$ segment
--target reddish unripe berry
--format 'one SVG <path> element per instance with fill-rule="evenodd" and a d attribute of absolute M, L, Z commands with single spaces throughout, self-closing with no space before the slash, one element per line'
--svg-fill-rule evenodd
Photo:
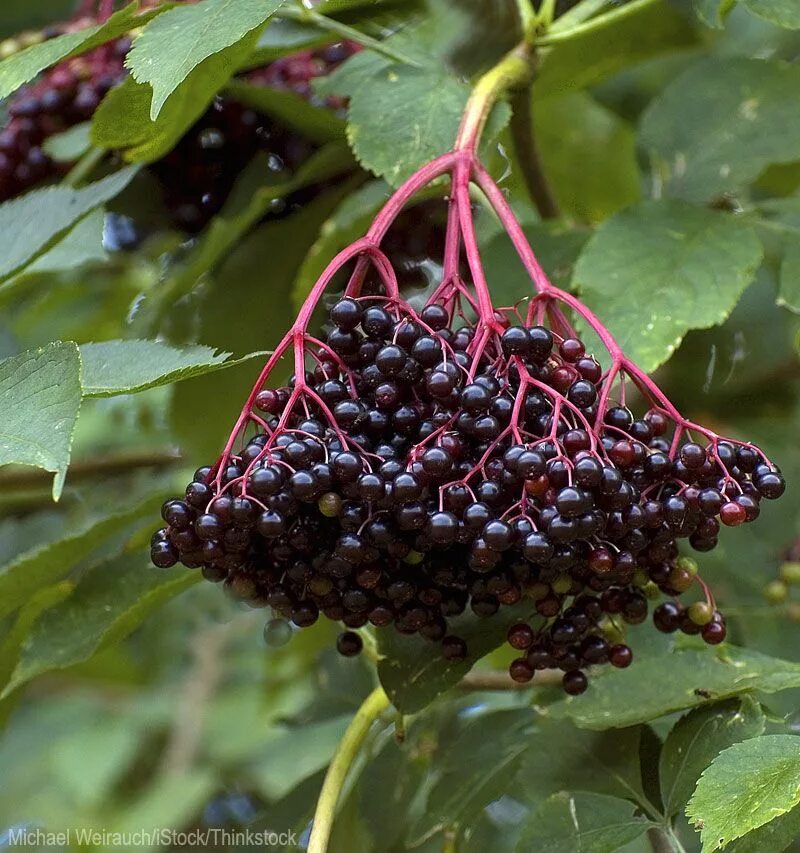
<path fill-rule="evenodd" d="M 507 638 L 510 645 L 517 650 L 522 650 L 527 649 L 532 645 L 534 638 L 534 631 L 530 626 L 524 623 L 519 623 L 510 627 L 508 631 Z"/>
<path fill-rule="evenodd" d="M 747 512 L 745 508 L 734 501 L 730 501 L 722 506 L 720 510 L 720 520 L 727 526 L 739 526 L 747 520 Z"/>

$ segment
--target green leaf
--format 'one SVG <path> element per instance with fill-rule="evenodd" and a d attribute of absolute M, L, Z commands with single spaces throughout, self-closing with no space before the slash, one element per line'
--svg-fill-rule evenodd
<path fill-rule="evenodd" d="M 42 71 L 66 58 L 84 53 L 100 45 L 117 38 L 133 29 L 144 25 L 164 10 L 156 8 L 144 13 L 138 13 L 139 3 L 133 2 L 112 16 L 104 23 L 73 32 L 64 34 L 32 46 L 0 62 L 0 99 L 4 99 L 22 85 L 32 80 Z"/>
<path fill-rule="evenodd" d="M 644 792 L 640 762 L 642 739 L 645 729 L 639 726 L 598 732 L 579 729 L 568 720 L 556 720 L 543 716 L 537 722 L 536 732 L 528 739 L 528 747 L 518 774 L 516 798 L 535 806 L 545 798 L 561 790 L 574 789 L 632 800 L 641 806 L 644 811 L 653 811 Z"/>
<path fill-rule="evenodd" d="M 629 669 L 595 674 L 590 680 L 588 690 L 582 696 L 563 699 L 549 706 L 548 713 L 557 718 L 569 718 L 580 727 L 598 730 L 628 726 L 656 719 L 667 714 L 753 691 L 771 693 L 800 686 L 800 664 L 767 656 L 755 651 L 731 646 L 722 646 L 715 650 L 683 647 L 639 657 Z"/>
<path fill-rule="evenodd" d="M 700 829 L 704 853 L 720 849 L 730 842 L 788 812 L 800 803 L 800 738 L 793 735 L 765 735 L 736 744 L 721 752 L 701 776 L 687 809 L 690 820 Z"/>
<path fill-rule="evenodd" d="M 624 68 L 662 54 L 697 44 L 698 36 L 687 16 L 669 3 L 632 3 L 617 16 L 610 16 L 604 23 L 549 48 L 543 57 L 537 74 L 536 87 L 540 97 L 587 88 L 615 74 Z"/>
<path fill-rule="evenodd" d="M 168 99 L 194 69 L 210 57 L 236 44 L 266 22 L 283 4 L 284 0 L 204 0 L 204 2 L 173 8 L 157 18 L 136 39 L 126 59 L 126 64 L 136 81 L 152 85 L 152 101 L 149 117 L 155 122 Z"/>
<path fill-rule="evenodd" d="M 3 638 L 0 644 L 0 687 L 5 687 L 9 680 L 17 664 L 21 648 L 42 613 L 62 601 L 71 594 L 73 588 L 71 583 L 63 580 L 61 583 L 36 591 L 20 610 L 13 625 Z"/>
<path fill-rule="evenodd" d="M 71 163 L 80 159 L 88 150 L 91 146 L 90 133 L 90 122 L 82 122 L 62 132 L 46 138 L 41 146 L 47 155 L 58 162 Z"/>
<path fill-rule="evenodd" d="M 140 552 L 102 562 L 90 569 L 75 585 L 71 596 L 62 603 L 46 611 L 23 646 L 19 661 L 8 684 L 0 697 L 4 697 L 24 683 L 45 672 L 64 668 L 88 659 L 96 652 L 120 640 L 132 631 L 156 608 L 201 579 L 198 573 L 180 569 L 166 572 L 148 565 Z"/>
<path fill-rule="evenodd" d="M 182 348 L 175 348 L 161 341 L 145 340 L 117 340 L 85 344 L 80 347 L 83 394 L 88 397 L 105 397 L 139 392 L 151 388 L 172 383 L 217 370 L 235 366 L 254 358 L 264 356 L 266 352 L 252 353 L 241 358 L 230 360 L 230 353 L 217 353 L 214 348 L 199 345 Z"/>
<path fill-rule="evenodd" d="M 55 239 L 88 213 L 119 194 L 130 182 L 137 171 L 137 167 L 129 167 L 78 190 L 67 186 L 56 186 L 34 191 L 0 205 L 0 232 L 3 236 L 3 253 L 0 259 L 0 280 L 10 276 L 38 255 L 52 246 Z"/>
<path fill-rule="evenodd" d="M 651 154 L 665 194 L 702 202 L 726 192 L 736 192 L 752 182 L 770 164 L 796 161 L 800 150 L 800 113 L 786 109 L 786 101 L 792 101 L 800 87 L 800 66 L 776 61 L 735 58 L 713 58 L 696 63 L 669 84 L 659 97 L 653 100 L 643 115 L 640 126 L 640 145 Z"/>
<path fill-rule="evenodd" d="M 800 29 L 800 7 L 795 0 L 742 0 L 743 5 L 753 14 L 769 22 L 788 29 Z"/>
<path fill-rule="evenodd" d="M 614 335 L 626 354 L 647 371 L 651 371 L 669 358 L 687 331 L 717 325 L 727 318 L 747 285 L 753 280 L 762 257 L 761 243 L 751 228 L 733 217 L 678 201 L 647 201 L 623 211 L 604 224 L 588 242 L 577 263 L 573 280 L 586 303 Z"/>
<path fill-rule="evenodd" d="M 247 773 L 253 784 L 271 801 L 284 797 L 300 783 L 328 765 L 351 719 L 351 715 L 340 715 L 332 719 L 306 725 L 302 727 L 303 749 L 298 753 L 297 746 L 298 730 L 291 728 L 281 729 L 265 735 L 259 753 L 250 764 Z"/>
<path fill-rule="evenodd" d="M 380 632 L 379 649 L 382 658 L 378 665 L 378 677 L 397 710 L 407 714 L 416 713 L 432 702 L 437 696 L 457 684 L 477 661 L 504 642 L 508 628 L 522 618 L 530 618 L 530 607 L 526 603 L 506 608 L 489 620 L 469 615 L 450 621 L 450 632 L 465 640 L 469 649 L 466 659 L 455 664 L 442 657 L 440 649 L 420 637 L 404 635 L 394 632 Z"/>
<path fill-rule="evenodd" d="M 420 67 L 395 63 L 381 56 L 366 51 L 350 59 L 332 74 L 320 81 L 315 88 L 322 93 L 349 96 L 347 136 L 356 157 L 364 167 L 396 186 L 427 162 L 452 149 L 470 91 L 468 86 L 441 67 L 430 65 L 430 58 Z M 510 109 L 503 102 L 494 108 L 483 141 L 491 139 L 501 131 L 510 118 Z M 399 42 L 406 46 L 407 38 Z"/>
<path fill-rule="evenodd" d="M 646 818 L 636 815 L 636 808 L 628 801 L 603 795 L 580 792 L 573 793 L 561 792 L 548 798 L 526 821 L 516 849 L 518 853 L 540 850 L 550 853 L 614 853 L 638 838 L 653 826 Z"/>
<path fill-rule="evenodd" d="M 526 236 L 545 272 L 553 283 L 568 290 L 575 263 L 590 234 L 588 229 L 577 228 L 561 222 L 528 222 L 523 219 L 522 224 Z M 493 229 L 491 235 L 483 239 L 481 253 L 495 304 L 510 306 L 533 295 L 534 289 L 531 279 L 522 265 L 508 236 L 503 229 Z"/>
<path fill-rule="evenodd" d="M 762 734 L 765 726 L 765 717 L 759 703 L 749 695 L 739 697 L 693 710 L 678 721 L 667 736 L 661 752 L 659 770 L 662 794 L 667 816 L 679 814 L 688 801 L 702 772 L 722 750 L 736 743 Z"/>
<path fill-rule="evenodd" d="M 70 458 L 73 433 L 81 402 L 80 377 L 80 362 L 78 349 L 74 343 L 54 343 L 37 350 L 31 350 L 0 362 L 0 398 L 4 399 L 0 418 L 0 465 L 17 464 L 34 466 L 54 473 L 53 498 L 57 501 L 62 490 Z"/>
<path fill-rule="evenodd" d="M 248 83 L 240 79 L 233 79 L 225 88 L 225 92 L 233 97 L 236 101 L 276 120 L 283 126 L 295 130 L 314 143 L 321 144 L 343 138 L 345 134 L 345 122 L 332 109 L 313 105 L 305 98 L 289 90 L 280 90 L 264 85 Z"/>
<path fill-rule="evenodd" d="M 386 849 L 392 849 L 401 842 L 408 829 L 410 809 L 426 777 L 426 762 L 415 758 L 416 749 L 425 749 L 425 732 L 417 739 L 413 727 L 404 744 L 400 745 L 391 733 L 387 733 L 383 746 L 368 762 L 361 773 L 354 793 L 358 800 L 360 815 L 373 839 L 373 849 L 381 846 Z"/>
<path fill-rule="evenodd" d="M 90 135 L 93 144 L 97 147 L 123 151 L 127 162 L 152 162 L 163 157 L 206 110 L 213 99 L 235 72 L 240 63 L 253 46 L 257 34 L 253 33 L 234 45 L 210 56 L 193 70 L 170 98 L 155 120 L 151 119 L 152 88 L 147 84 L 137 82 L 132 76 L 110 91 L 94 114 Z M 200 5 L 187 7 L 186 10 L 199 9 Z"/>
<path fill-rule="evenodd" d="M 800 837 L 800 808 L 794 808 L 787 813 L 774 818 L 757 829 L 751 831 L 745 836 L 733 842 L 726 848 L 729 853 L 775 853 L 785 850 Z"/>
<path fill-rule="evenodd" d="M 56 274 L 78 269 L 89 264 L 104 262 L 108 257 L 103 245 L 103 237 L 105 222 L 105 212 L 103 208 L 97 208 L 88 214 L 67 232 L 65 236 L 50 249 L 39 256 L 8 281 L 9 288 L 14 282 L 36 275 L 47 274 Z"/>
<path fill-rule="evenodd" d="M 428 797 L 424 814 L 411 831 L 410 844 L 414 847 L 435 834 L 449 827 L 469 822 L 487 806 L 505 794 L 515 792 L 513 782 L 534 731 L 536 716 L 532 710 L 524 708 L 504 710 L 477 716 L 449 743 L 444 751 L 437 755 L 431 770 L 440 774 Z"/>
<path fill-rule="evenodd" d="M 132 523 L 144 516 L 156 512 L 162 498 L 159 494 L 121 512 L 110 514 L 99 520 L 90 523 L 68 536 L 28 550 L 0 568 L 0 619 L 24 604 L 39 590 L 63 578 L 76 566 L 89 557 L 111 539 L 126 531 Z"/>
<path fill-rule="evenodd" d="M 533 100 L 535 129 L 544 171 L 564 212 L 582 221 L 602 221 L 622 208 L 637 201 L 640 196 L 640 182 L 636 156 L 634 131 L 629 125 L 584 92 L 573 92 L 560 97 L 540 99 L 535 95 Z"/>

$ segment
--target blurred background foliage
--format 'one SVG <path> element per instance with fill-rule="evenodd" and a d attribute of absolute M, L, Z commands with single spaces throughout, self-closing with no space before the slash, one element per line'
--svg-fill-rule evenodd
<path fill-rule="evenodd" d="M 324 771 L 350 718 L 375 683 L 374 666 L 335 656 L 332 626 L 320 623 L 277 647 L 262 640 L 266 615 L 230 601 L 212 585 L 147 567 L 146 548 L 162 499 L 181 490 L 195 468 L 214 458 L 257 371 L 256 360 L 178 381 L 174 373 L 136 394 L 83 395 L 62 498 L 53 504 L 51 473 L 19 465 L 0 469 L 0 847 L 15 827 L 128 829 L 144 826 L 293 829 L 302 844 Z M 624 338 L 636 329 L 634 347 L 687 416 L 762 445 L 781 465 L 792 490 L 800 480 L 798 326 L 800 303 L 800 85 L 800 30 L 778 25 L 769 3 L 651 2 L 595 34 L 544 49 L 531 105 L 534 134 L 559 215 L 544 221 L 527 194 L 508 127 L 492 140 L 487 155 L 555 282 L 580 289 L 597 314 Z M 270 349 L 288 327 L 298 304 L 325 259 L 362 231 L 389 191 L 379 164 L 403 156 L 376 139 L 367 120 L 354 158 L 342 138 L 342 109 L 311 117 L 297 109 L 296 120 L 319 148 L 297 172 L 264 182 L 264 162 L 241 163 L 243 175 L 221 214 L 196 235 L 175 228 L 152 169 L 141 169 L 125 189 L 59 237 L 61 254 L 13 269 L 0 283 L 0 358 L 10 358 L 54 341 L 90 342 L 155 338 L 176 347 L 201 344 L 239 356 Z M 657 815 L 678 816 L 659 785 L 657 751 L 684 706 L 664 700 L 659 713 L 606 733 L 576 729 L 568 714 L 534 715 L 530 692 L 455 691 L 441 697 L 410 719 L 404 743 L 396 744 L 388 717 L 360 761 L 360 773 L 346 791 L 331 849 L 339 851 L 561 850 L 546 832 L 560 821 L 559 791 L 578 789 L 592 815 L 649 797 Z M 800 559 L 798 502 L 789 496 L 699 560 L 729 620 L 731 641 L 752 651 L 796 662 L 800 635 L 800 597 L 780 577 L 783 564 Z M 364 3 L 331 0 L 320 9 L 371 38 L 390 38 L 399 50 L 416 44 L 456 81 L 472 78 L 519 39 L 515 5 L 497 0 Z M 670 204 L 668 216 L 694 215 L 725 224 L 712 251 L 699 250 L 689 261 L 662 254 L 640 272 L 635 249 Z M 408 288 L 424 288 L 437 267 L 427 254 L 440 212 L 434 201 L 407 222 L 405 265 Z M 75 8 L 71 0 L 5 0 L 0 11 L 1 38 L 67 18 Z M 490 280 L 497 293 L 520 299 L 528 287 L 491 219 L 479 221 Z M 270 23 L 255 50 L 262 60 L 291 53 L 300 45 L 336 41 L 336 35 L 286 18 Z M 800 693 L 788 690 L 765 698 L 766 713 L 746 735 L 797 730 Z M 592 850 L 675 849 L 628 807 L 625 833 Z M 666 640 L 640 637 L 655 659 L 632 667 L 643 692 L 668 679 Z M 730 849 L 784 850 L 798 834 L 788 824 L 771 836 Z M 720 720 L 756 714 L 735 697 L 710 711 Z M 699 849 L 698 836 L 680 816 L 674 830 L 686 850 Z M 755 259 L 734 259 L 746 234 L 758 235 Z M 729 111 L 742 97 L 756 113 L 755 122 Z M 351 96 L 346 76 L 334 75 L 330 91 Z M 480 667 L 503 666 L 508 655 L 497 650 Z M 561 702 L 541 689 L 533 697 L 539 707 Z M 688 792 L 716 752 L 692 768 Z M 0 254 L 7 254 L 16 235 L 0 233 Z M 761 80 L 757 60 L 782 80 Z M 612 780 L 636 777 L 633 794 Z M 673 355 L 662 338 L 682 340 Z M 622 272 L 617 282 L 605 275 L 616 264 Z M 726 281 L 715 290 L 715 263 Z M 292 196 L 307 183 L 315 192 Z"/>

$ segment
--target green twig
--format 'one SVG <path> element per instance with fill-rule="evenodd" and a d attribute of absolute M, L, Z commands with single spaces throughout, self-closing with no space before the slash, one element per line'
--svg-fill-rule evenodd
<path fill-rule="evenodd" d="M 545 29 L 549 28 L 552 23 L 555 16 L 556 6 L 556 0 L 543 0 L 538 14 L 536 17 L 536 26 Z"/>
<path fill-rule="evenodd" d="M 524 41 L 529 42 L 533 39 L 539 23 L 539 19 L 533 8 L 532 0 L 516 0 L 517 9 Z"/>
<path fill-rule="evenodd" d="M 381 41 L 373 38 L 354 28 L 306 7 L 283 7 L 276 13 L 276 17 L 302 24 L 310 25 L 334 34 L 343 39 L 353 41 L 393 61 L 419 68 L 421 64 L 410 57 L 391 48 Z"/>
<path fill-rule="evenodd" d="M 600 30 L 641 10 L 663 0 L 634 0 L 632 2 L 570 28 L 562 29 L 554 29 L 537 39 L 537 46 L 549 46 L 565 42 L 592 32 Z"/>
<path fill-rule="evenodd" d="M 326 853 L 330 839 L 337 806 L 342 789 L 350 769 L 373 724 L 390 704 L 390 700 L 382 688 L 378 687 L 367 697 L 352 720 L 339 744 L 327 771 L 315 812 L 307 853 Z"/>
<path fill-rule="evenodd" d="M 578 4 L 568 10 L 555 21 L 552 26 L 552 32 L 569 29 L 581 23 L 590 18 L 606 6 L 610 5 L 610 0 L 582 0 Z"/>

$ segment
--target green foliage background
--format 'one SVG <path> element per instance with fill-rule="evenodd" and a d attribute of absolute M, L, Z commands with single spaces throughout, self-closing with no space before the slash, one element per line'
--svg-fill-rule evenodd
<path fill-rule="evenodd" d="M 388 638 L 380 666 L 336 657 L 330 624 L 299 632 L 281 649 L 263 644 L 264 613 L 240 608 L 189 571 L 149 568 L 146 547 L 163 499 L 180 491 L 195 467 L 214 458 L 258 369 L 258 357 L 279 339 L 326 260 L 363 231 L 397 182 L 452 143 L 471 82 L 521 38 L 514 3 L 498 0 L 403 2 L 328 0 L 316 8 L 336 25 L 306 18 L 294 3 L 204 0 L 201 7 L 163 11 L 138 35 L 128 80 L 109 94 L 92 123 L 55 141 L 53 151 L 82 165 L 71 181 L 0 206 L 0 847 L 14 827 L 131 829 L 148 827 L 294 830 L 302 847 L 327 763 L 359 704 L 379 679 L 406 720 L 406 739 L 398 744 L 390 713 L 374 729 L 344 792 L 330 848 L 335 851 L 583 851 L 800 850 L 799 604 L 766 605 L 761 596 L 800 533 L 796 488 L 800 479 L 798 333 L 800 284 L 800 14 L 793 0 L 637 0 L 613 5 L 583 0 L 544 33 L 531 104 L 535 144 L 562 215 L 543 222 L 526 190 L 511 139 L 515 119 L 505 103 L 492 113 L 485 153 L 553 281 L 578 293 L 691 418 L 760 443 L 784 470 L 791 492 L 700 562 L 729 620 L 731 644 L 713 650 L 634 628 L 635 666 L 596 677 L 585 696 L 569 699 L 548 689 L 496 692 L 453 688 L 465 670 L 430 670 L 429 648 Z M 269 183 L 263 162 L 244 164 L 239 184 L 222 214 L 191 242 L 169 229 L 144 165 L 167 153 L 218 92 L 227 91 L 303 131 L 320 148 L 288 182 Z M 336 38 L 344 24 L 373 45 L 319 84 L 318 92 L 349 97 L 348 119 L 231 78 L 236 70 Z M 135 4 L 97 31 L 53 40 L 0 62 L 0 89 L 5 96 L 51 64 L 131 28 Z M 495 222 L 484 213 L 478 223 L 490 284 L 503 304 L 524 297 L 531 289 Z M 71 3 L 6 0 L 0 11 L 2 37 L 65 16 Z M 136 251 L 109 251 L 109 213 L 132 215 L 151 235 Z M 503 625 L 473 626 L 480 671 L 504 667 Z M 275 200 L 321 182 L 328 188 L 281 220 L 261 221 Z M 181 64 L 158 60 L 180 46 Z M 99 163 L 104 148 L 123 153 Z"/>

